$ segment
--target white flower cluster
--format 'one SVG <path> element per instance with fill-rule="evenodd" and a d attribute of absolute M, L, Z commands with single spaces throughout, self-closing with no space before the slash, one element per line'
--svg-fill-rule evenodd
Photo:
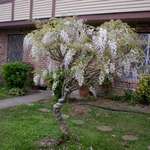
<path fill-rule="evenodd" d="M 31 50 L 31 54 L 33 58 L 39 58 L 39 52 L 40 52 L 38 47 L 35 45 L 33 45 Z"/>
<path fill-rule="evenodd" d="M 68 33 L 63 30 L 60 32 L 61 39 L 62 37 L 63 42 L 67 43 L 71 42 L 70 41 Z"/>
<path fill-rule="evenodd" d="M 31 35 L 26 35 L 28 36 L 25 36 L 23 44 L 24 51 L 29 50 L 31 50 L 33 43 L 33 41 Z"/>
<path fill-rule="evenodd" d="M 40 83 L 40 74 L 37 74 L 37 72 L 34 76 L 33 81 L 35 86 L 38 86 Z"/>
<path fill-rule="evenodd" d="M 96 35 L 93 36 L 92 41 L 93 39 L 93 44 L 94 44 L 96 49 L 97 49 L 99 54 L 102 55 L 106 47 L 107 41 L 107 30 L 103 29 L 104 28 L 99 28 L 99 30 Z"/>
<path fill-rule="evenodd" d="M 48 32 L 43 36 L 42 43 L 46 46 L 48 46 L 52 44 L 56 39 L 56 34 L 53 32 Z"/>
<path fill-rule="evenodd" d="M 111 51 L 111 54 L 113 58 L 117 55 L 117 42 L 111 41 L 109 39 L 108 44 Z"/>
<path fill-rule="evenodd" d="M 55 62 L 53 60 L 49 60 L 49 62 L 47 68 L 49 72 L 49 73 L 54 72 L 57 70 L 59 65 Z"/>
<path fill-rule="evenodd" d="M 86 31 L 88 33 L 86 34 L 92 36 L 94 31 L 94 30 L 95 29 L 91 28 Z"/>
<path fill-rule="evenodd" d="M 102 85 L 104 81 L 105 77 L 106 74 L 102 71 L 101 70 L 99 77 L 99 84 Z"/>
<path fill-rule="evenodd" d="M 54 81 L 56 82 L 53 82 L 52 89 L 53 93 L 57 87 L 58 83 L 58 81 Z M 54 96 L 54 93 L 53 94 Z"/>
<path fill-rule="evenodd" d="M 74 55 L 75 55 L 76 51 L 72 49 L 69 49 L 66 55 L 65 54 L 64 62 L 65 68 L 68 69 L 68 67 L 72 60 Z"/>
<path fill-rule="evenodd" d="M 60 50 L 63 56 L 64 56 L 67 50 L 67 46 L 64 44 L 60 44 Z"/>
<path fill-rule="evenodd" d="M 110 61 L 110 59 L 104 62 L 103 63 L 103 70 L 105 73 L 106 74 L 114 73 L 116 68 L 115 69 L 115 64 Z"/>
<path fill-rule="evenodd" d="M 84 81 L 84 69 L 79 67 L 78 67 L 75 72 L 75 79 L 77 80 L 80 87 L 83 85 Z"/>
<path fill-rule="evenodd" d="M 48 71 L 46 69 L 42 69 L 44 70 L 41 70 L 41 73 L 37 73 L 35 74 L 33 79 L 34 85 L 39 86 L 45 86 L 45 80 L 48 74 Z"/>
<path fill-rule="evenodd" d="M 123 66 L 123 69 L 125 70 L 123 70 L 125 75 L 128 76 L 130 71 L 131 65 L 131 63 L 129 59 L 127 59 L 122 62 Z"/>
<path fill-rule="evenodd" d="M 116 69 L 115 66 L 115 64 L 114 63 L 110 63 L 110 67 L 109 70 L 110 68 L 110 73 L 114 73 Z"/>
<path fill-rule="evenodd" d="M 100 73 L 99 76 L 99 84 L 101 85 L 104 81 L 106 75 L 113 74 L 115 72 L 116 68 L 115 69 L 115 64 L 113 63 L 109 60 L 108 59 L 105 63 L 103 60 L 103 68 Z"/>

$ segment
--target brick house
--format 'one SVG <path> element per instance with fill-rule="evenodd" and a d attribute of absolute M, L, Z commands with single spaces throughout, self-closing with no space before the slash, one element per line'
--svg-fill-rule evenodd
<path fill-rule="evenodd" d="M 98 25 L 102 23 L 107 20 L 114 19 L 120 19 L 126 22 L 132 26 L 136 28 L 139 33 L 144 35 L 145 39 L 147 40 L 147 44 L 145 48 L 146 58 L 147 56 L 146 63 L 150 63 L 150 4 L 150 0 L 117 0 L 119 1 L 111 0 L 68 0 L 0 0 L 0 65 L 6 62 L 19 60 L 23 60 L 27 62 L 31 62 L 31 59 L 28 53 L 23 53 L 23 41 L 25 34 L 34 29 L 33 20 L 38 19 L 46 19 L 54 17 L 76 16 L 85 20 L 88 24 Z M 39 67 L 45 63 L 46 59 L 42 59 L 35 67 Z"/>

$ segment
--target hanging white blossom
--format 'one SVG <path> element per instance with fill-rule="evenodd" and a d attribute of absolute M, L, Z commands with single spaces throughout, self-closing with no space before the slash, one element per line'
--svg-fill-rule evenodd
<path fill-rule="evenodd" d="M 132 62 L 138 62 L 138 60 L 139 54 L 137 50 L 131 49 L 128 55 L 127 54 L 128 59 Z"/>
<path fill-rule="evenodd" d="M 94 30 L 95 29 L 91 28 L 86 31 L 88 33 L 86 34 L 92 36 L 94 31 Z"/>
<path fill-rule="evenodd" d="M 46 69 L 45 68 L 42 72 L 41 78 L 43 78 L 45 80 L 48 74 L 48 70 Z"/>
<path fill-rule="evenodd" d="M 76 52 L 72 49 L 68 50 L 67 54 L 65 56 L 64 60 L 64 64 L 65 68 L 69 68 L 68 67 L 72 60 L 74 55 L 75 55 Z"/>
<path fill-rule="evenodd" d="M 115 64 L 114 63 L 110 63 L 110 73 L 114 73 L 115 71 Z"/>
<path fill-rule="evenodd" d="M 65 43 L 69 43 L 70 41 L 69 37 L 67 33 L 67 31 L 66 33 L 63 29 L 60 33 L 60 35 L 62 39 Z"/>
<path fill-rule="evenodd" d="M 99 77 L 99 84 L 102 85 L 104 81 L 105 77 L 105 73 L 102 71 L 101 70 Z"/>
<path fill-rule="evenodd" d="M 52 60 L 50 60 L 48 64 L 47 70 L 48 68 L 49 73 L 54 72 L 58 69 L 58 64 Z"/>
<path fill-rule="evenodd" d="M 63 24 L 68 25 L 72 24 L 71 23 L 70 21 L 67 21 Z"/>
<path fill-rule="evenodd" d="M 80 87 L 83 85 L 84 81 L 84 69 L 79 67 L 78 67 L 75 72 L 75 79 L 77 80 Z"/>
<path fill-rule="evenodd" d="M 58 81 L 54 81 L 56 82 L 53 82 L 52 89 L 53 93 L 57 87 L 58 83 Z M 54 93 L 53 94 L 54 96 Z"/>
<path fill-rule="evenodd" d="M 109 39 L 108 44 L 110 48 L 112 57 L 115 57 L 117 54 L 117 42 L 111 41 Z"/>
<path fill-rule="evenodd" d="M 129 75 L 131 63 L 129 59 L 127 57 L 123 62 L 122 60 L 123 67 L 124 71 L 123 69 L 125 75 L 128 76 Z"/>
<path fill-rule="evenodd" d="M 46 45 L 47 46 L 51 45 L 56 39 L 56 33 L 54 32 L 47 32 L 44 36 L 42 40 L 42 43 Z"/>
<path fill-rule="evenodd" d="M 33 80 L 35 86 L 38 86 L 40 83 L 40 74 L 35 74 Z"/>
<path fill-rule="evenodd" d="M 85 43 L 84 45 L 85 49 L 91 49 L 89 50 L 94 51 L 93 45 L 89 43 Z"/>
<path fill-rule="evenodd" d="M 54 95 L 55 88 L 56 89 L 59 82 L 57 79 L 57 73 L 55 72 L 53 72 L 53 79 L 54 81 L 52 85 L 52 91 Z"/>
<path fill-rule="evenodd" d="M 105 64 L 104 66 L 104 70 L 106 74 L 109 74 L 110 73 L 110 69 L 108 64 Z"/>
<path fill-rule="evenodd" d="M 131 71 L 132 73 L 132 78 L 136 81 L 138 81 L 139 75 L 137 70 L 134 66 L 134 69 L 133 67 Z"/>
<path fill-rule="evenodd" d="M 41 76 L 40 80 L 40 84 L 38 85 L 42 86 L 45 86 L 45 81 Z"/>
<path fill-rule="evenodd" d="M 60 50 L 63 56 L 64 56 L 67 50 L 67 46 L 65 44 L 61 44 L 60 46 Z"/>
<path fill-rule="evenodd" d="M 39 52 L 40 52 L 38 47 L 34 45 L 33 45 L 31 50 L 31 54 L 33 58 L 39 58 Z"/>
<path fill-rule="evenodd" d="M 111 73 L 110 72 L 110 66 L 109 68 L 110 64 L 110 59 L 106 61 L 103 66 L 103 71 L 107 74 Z"/>
<path fill-rule="evenodd" d="M 26 35 L 28 36 L 25 36 L 23 44 L 24 51 L 31 50 L 33 44 L 33 40 L 31 35 Z"/>
<path fill-rule="evenodd" d="M 106 47 L 107 41 L 107 30 L 103 29 L 104 28 L 99 28 L 99 29 L 96 35 L 94 35 L 92 39 L 93 41 L 93 43 L 98 51 L 99 54 L 102 55 Z"/>

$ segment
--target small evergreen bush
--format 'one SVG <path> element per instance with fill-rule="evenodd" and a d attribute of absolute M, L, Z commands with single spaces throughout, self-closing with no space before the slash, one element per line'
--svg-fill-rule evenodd
<path fill-rule="evenodd" d="M 129 102 L 130 104 L 134 104 L 138 103 L 139 99 L 139 98 L 136 92 L 132 90 L 125 90 L 125 93 L 123 97 L 123 100 Z"/>
<path fill-rule="evenodd" d="M 139 86 L 137 90 L 137 94 L 139 97 L 139 102 L 145 104 L 150 104 L 150 75 L 143 75 L 140 80 L 139 82 Z"/>
<path fill-rule="evenodd" d="M 20 62 L 16 62 L 12 63 L 8 63 L 2 66 L 2 71 L 1 69 L 2 76 L 5 82 L 7 88 L 11 89 L 14 88 L 24 89 L 28 87 L 32 86 L 32 69 L 31 65 Z"/>

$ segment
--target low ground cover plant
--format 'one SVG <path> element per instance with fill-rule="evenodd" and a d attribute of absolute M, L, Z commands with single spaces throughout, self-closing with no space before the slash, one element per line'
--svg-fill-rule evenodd
<path fill-rule="evenodd" d="M 130 104 L 135 104 L 139 103 L 139 98 L 136 92 L 132 90 L 128 89 L 126 90 L 124 90 L 124 94 L 122 95 L 120 95 L 112 94 L 111 99 L 114 101 L 128 102 Z"/>

